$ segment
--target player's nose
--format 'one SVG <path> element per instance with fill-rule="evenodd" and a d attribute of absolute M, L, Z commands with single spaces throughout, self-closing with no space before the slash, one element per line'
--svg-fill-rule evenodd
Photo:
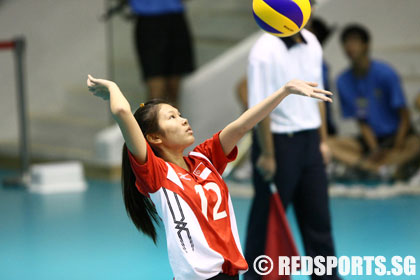
<path fill-rule="evenodd" d="M 185 118 L 181 118 L 182 124 L 184 125 L 188 125 L 188 120 Z"/>

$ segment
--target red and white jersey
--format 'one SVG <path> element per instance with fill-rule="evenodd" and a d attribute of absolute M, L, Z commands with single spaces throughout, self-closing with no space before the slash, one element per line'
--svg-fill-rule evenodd
<path fill-rule="evenodd" d="M 227 157 L 224 153 L 217 133 L 211 138 L 196 147 L 185 159 L 190 171 L 185 170 L 156 156 L 149 145 L 147 145 L 147 162 L 142 165 L 136 162 L 135 158 L 129 153 L 132 168 L 136 176 L 136 186 L 141 193 L 151 198 L 164 224 L 166 233 L 169 261 L 176 280 L 198 280 L 211 278 L 222 272 L 229 275 L 243 274 L 249 268 L 242 254 L 235 216 L 227 186 L 221 176 L 228 162 L 236 159 L 237 151 L 236 147 Z"/>

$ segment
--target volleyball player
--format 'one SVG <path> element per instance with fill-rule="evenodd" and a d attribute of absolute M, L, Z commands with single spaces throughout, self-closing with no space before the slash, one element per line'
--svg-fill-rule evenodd
<path fill-rule="evenodd" d="M 236 144 L 242 136 L 264 118 L 288 95 L 295 94 L 331 101 L 330 92 L 315 88 L 317 84 L 298 80 L 290 81 L 261 102 L 245 112 L 238 118 L 212 137 L 199 145 L 187 156 L 183 155 L 184 150 L 194 143 L 194 134 L 188 122 L 175 107 L 161 101 L 153 100 L 141 105 L 133 115 L 129 104 L 117 85 L 111 81 L 93 78 L 89 74 L 87 82 L 89 89 L 94 95 L 110 101 L 111 114 L 118 124 L 125 140 L 123 151 L 123 192 L 125 205 L 128 213 L 137 228 L 156 241 L 156 233 L 154 225 L 159 216 L 165 227 L 170 264 L 176 280 L 227 279 L 239 279 L 239 274 L 245 272 L 248 268 L 241 249 L 233 208 L 227 186 L 221 176 L 228 162 L 235 159 L 237 152 Z"/>

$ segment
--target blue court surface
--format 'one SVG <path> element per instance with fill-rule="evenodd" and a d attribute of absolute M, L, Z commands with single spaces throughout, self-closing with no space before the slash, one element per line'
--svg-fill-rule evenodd
<path fill-rule="evenodd" d="M 23 189 L 0 187 L 0 280 L 21 279 L 43 280 L 50 279 L 172 279 L 164 238 L 164 231 L 159 230 L 159 240 L 156 247 L 151 240 L 137 232 L 125 213 L 119 183 L 102 181 L 90 181 L 87 192 L 76 194 L 41 195 L 30 193 Z M 331 198 L 332 219 L 338 256 L 383 256 L 390 258 L 395 255 L 404 256 L 413 255 L 418 262 L 420 258 L 420 197 L 402 197 L 386 200 L 374 200 Z M 242 243 L 244 243 L 247 216 L 250 206 L 250 199 L 232 197 Z M 347 276 L 342 279 L 419 279 L 418 276 Z M 0 179 L 14 174 L 3 169 L 0 173 Z M 291 211 L 290 215 L 293 231 L 298 231 Z M 306 275 L 292 278 L 295 279 L 309 279 Z M 301 252 L 301 240 L 297 239 Z"/>

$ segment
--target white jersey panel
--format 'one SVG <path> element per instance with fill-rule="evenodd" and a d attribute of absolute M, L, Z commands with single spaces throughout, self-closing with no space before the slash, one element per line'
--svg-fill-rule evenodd
<path fill-rule="evenodd" d="M 157 211 L 160 216 L 165 223 L 165 227 L 168 251 L 170 264 L 176 280 L 203 280 L 215 276 L 221 272 L 224 261 L 223 256 L 209 247 L 198 221 L 194 213 L 186 202 L 177 194 L 169 190 L 162 187 L 155 193 L 149 195 L 156 206 L 162 206 Z"/>
<path fill-rule="evenodd" d="M 242 248 L 240 242 L 240 240 L 237 227 L 235 214 L 234 211 L 233 205 L 232 203 L 230 193 L 229 195 L 229 202 L 228 200 L 229 205 L 229 209 L 231 226 L 232 233 L 234 237 L 236 245 L 241 254 L 243 255 Z M 249 270 L 241 270 L 240 269 L 239 274 L 242 274 Z"/>

